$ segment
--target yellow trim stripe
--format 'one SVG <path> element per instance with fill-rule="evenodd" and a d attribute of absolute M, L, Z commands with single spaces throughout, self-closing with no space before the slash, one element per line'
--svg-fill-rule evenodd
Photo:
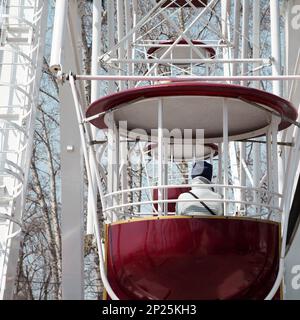
<path fill-rule="evenodd" d="M 168 216 L 157 216 L 142 218 L 133 218 L 125 220 L 114 222 L 110 224 L 107 225 L 111 226 L 120 224 L 133 223 L 143 221 L 161 220 L 174 219 L 214 219 L 231 220 L 252 221 L 254 221 L 262 223 L 269 223 L 280 226 L 280 223 L 273 221 L 258 219 L 246 217 L 242 217 L 222 216 L 187 216 L 172 215 Z"/>

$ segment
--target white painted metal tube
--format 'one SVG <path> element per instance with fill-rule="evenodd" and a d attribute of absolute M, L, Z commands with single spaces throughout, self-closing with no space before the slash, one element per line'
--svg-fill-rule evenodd
<path fill-rule="evenodd" d="M 158 102 L 158 185 L 161 186 L 165 184 L 163 183 L 164 177 L 164 158 L 163 154 L 164 148 L 163 143 L 164 145 L 163 136 L 163 102 L 161 97 Z M 159 188 L 158 191 L 158 198 L 160 201 L 164 199 L 164 190 Z M 158 210 L 159 214 L 163 214 L 163 205 L 162 207 L 160 203 Z"/>
<path fill-rule="evenodd" d="M 219 188 L 238 189 L 251 191 L 256 192 L 269 194 L 276 197 L 281 198 L 283 197 L 282 194 L 276 193 L 272 193 L 265 189 L 261 188 L 255 188 L 237 185 L 212 184 L 203 184 L 203 186 L 215 188 Z M 151 186 L 147 187 L 139 187 L 123 190 L 116 191 L 105 195 L 104 198 L 108 198 L 116 195 L 119 194 L 144 190 L 149 190 L 158 189 L 159 187 L 157 186 Z M 190 188 L 194 185 L 192 184 L 180 184 L 176 185 L 172 184 L 174 185 L 165 185 L 161 186 L 161 187 L 166 189 L 171 188 Z"/>
<path fill-rule="evenodd" d="M 253 3 L 253 58 L 255 59 L 260 57 L 260 17 L 260 0 L 254 0 Z M 256 187 L 259 185 L 260 175 L 261 177 L 260 162 L 260 152 L 261 148 L 260 144 L 254 144 L 253 147 L 253 186 Z M 259 202 L 260 200 L 257 193 L 255 193 L 254 196 L 254 201 Z M 254 83 L 254 87 L 258 89 L 260 88 L 260 84 L 261 83 L 258 82 Z M 260 72 L 255 70 L 254 74 L 255 76 L 259 76 Z"/>
<path fill-rule="evenodd" d="M 272 56 L 274 60 L 272 66 L 272 72 L 274 76 L 280 75 L 281 73 L 281 59 L 280 36 L 280 17 L 279 0 L 270 0 L 270 6 L 271 28 L 271 38 Z M 282 87 L 280 82 L 278 81 L 274 81 L 273 86 L 273 93 L 282 96 Z"/>
<path fill-rule="evenodd" d="M 111 211 L 123 208 L 128 207 L 138 206 L 143 204 L 146 205 L 151 205 L 156 204 L 160 205 L 166 203 L 189 203 L 194 202 L 196 201 L 192 198 L 190 199 L 181 199 L 159 200 L 152 200 L 140 201 L 124 204 L 107 207 L 105 211 Z M 239 201 L 227 199 L 204 198 L 200 199 L 204 202 L 213 202 L 227 205 L 231 203 L 232 204 L 242 204 L 250 206 L 257 206 L 266 208 L 278 211 L 281 214 L 280 207 L 274 207 L 271 205 L 263 204 L 259 203 L 255 203 L 247 201 Z M 256 215 L 250 215 L 247 217 L 254 217 L 266 215 L 269 213 L 264 213 L 266 214 Z"/>
<path fill-rule="evenodd" d="M 278 145 L 277 141 L 278 133 L 278 128 L 280 121 L 278 118 L 273 115 L 272 116 L 272 121 L 271 125 L 272 129 L 272 160 L 273 170 L 272 168 L 273 180 L 274 190 L 273 190 L 275 193 L 279 191 L 278 180 Z"/>
<path fill-rule="evenodd" d="M 148 59 L 110 59 L 106 62 L 111 63 L 132 63 L 139 64 L 137 63 L 160 64 L 168 63 L 173 64 L 188 64 L 192 63 L 197 64 L 203 63 L 208 64 L 215 64 L 219 63 L 228 64 L 238 64 L 259 63 L 268 64 L 270 63 L 270 59 L 257 58 L 257 59 L 248 58 L 236 59 L 231 59 L 227 58 L 221 59 L 205 59 L 207 58 L 200 59 L 202 58 L 196 59 L 186 58 L 182 59 L 162 58 L 160 59 L 150 58 Z"/>
<path fill-rule="evenodd" d="M 107 30 L 108 48 L 113 48 L 115 44 L 115 22 L 114 24 L 115 18 L 115 5 L 114 0 L 111 0 L 107 2 Z M 115 83 L 111 82 L 109 83 L 108 84 L 108 92 L 109 94 L 113 93 L 116 89 Z M 114 68 L 110 67 L 108 69 L 108 74 L 114 75 L 116 73 Z M 117 50 L 112 50 L 111 52 L 111 56 L 115 58 L 117 53 Z"/>
<path fill-rule="evenodd" d="M 102 14 L 102 8 L 100 2 L 101 1 L 96 0 L 94 1 L 93 2 L 93 24 L 92 35 L 93 39 L 92 44 L 91 68 L 91 73 L 94 74 L 98 74 L 100 70 L 99 65 L 98 58 L 101 51 L 101 36 Z M 91 102 L 92 102 L 98 99 L 100 95 L 100 84 L 98 83 L 91 83 Z"/>
<path fill-rule="evenodd" d="M 267 76 L 178 76 L 174 77 L 154 76 L 142 76 L 144 75 L 136 76 L 129 76 L 107 75 L 76 75 L 76 80 L 101 80 L 116 81 L 120 80 L 143 81 L 175 81 L 173 82 L 180 81 L 209 81 L 213 82 L 222 81 L 265 81 L 286 80 L 300 80 L 300 75 L 289 75 Z"/>
<path fill-rule="evenodd" d="M 218 176 L 217 178 L 218 184 L 222 184 L 223 182 L 223 172 L 222 167 L 223 167 L 222 150 L 222 143 L 218 143 L 218 150 L 222 151 L 220 152 L 218 152 Z M 218 187 L 217 190 L 219 194 L 223 195 L 223 188 Z"/>
<path fill-rule="evenodd" d="M 62 70 L 62 53 L 65 39 L 65 34 L 67 23 L 66 25 L 67 20 L 68 10 L 68 4 L 69 0 L 60 0 L 56 1 L 55 8 L 55 13 L 53 27 L 52 44 L 50 64 L 50 68 L 51 72 L 56 73 Z"/>
<path fill-rule="evenodd" d="M 107 291 L 108 295 L 114 300 L 119 300 L 117 296 L 111 287 L 106 275 L 105 264 L 101 238 L 100 227 L 97 215 L 97 208 L 94 204 L 96 203 L 95 198 L 91 203 L 93 204 L 93 209 L 94 229 L 97 246 L 99 252 L 98 257 L 99 255 L 99 264 L 101 277 L 104 286 Z M 75 106 L 77 118 L 78 119 L 80 135 L 81 139 L 83 152 L 84 156 L 88 180 L 92 188 L 93 188 L 91 172 L 87 148 L 87 143 L 81 117 L 81 107 L 78 101 L 75 84 L 74 78 L 70 74 L 69 78 Z M 96 194 L 94 189 L 91 194 L 93 196 Z"/>
<path fill-rule="evenodd" d="M 229 147 L 228 126 L 228 107 L 226 99 L 224 97 L 223 102 L 223 151 L 223 165 L 224 175 L 223 180 L 224 185 L 228 185 L 228 179 L 229 181 L 228 173 L 229 167 L 228 169 L 229 153 Z M 224 199 L 228 201 L 228 191 L 225 187 L 223 191 Z M 228 212 L 228 206 L 226 202 L 224 202 L 224 216 L 226 216 Z"/>
<path fill-rule="evenodd" d="M 101 12 L 102 10 L 101 6 L 100 1 L 95 0 L 93 3 L 93 18 L 92 33 L 93 37 L 92 46 L 91 69 L 92 74 L 99 74 L 98 57 L 100 53 L 101 41 L 101 30 L 102 16 Z M 91 194 L 92 188 L 88 185 L 87 218 L 87 234 L 92 234 L 94 229 L 93 223 L 93 215 L 92 210 L 93 204 L 92 206 L 91 202 L 93 198 Z M 96 101 L 100 96 L 100 83 L 95 81 L 91 82 L 91 102 Z M 96 183 L 95 172 L 96 168 L 92 164 L 90 159 L 90 163 L 92 172 L 92 182 L 94 186 L 94 190 L 96 190 Z M 91 133 L 94 140 L 96 133 L 96 128 L 91 126 Z M 91 159 L 91 156 L 88 158 Z"/>
<path fill-rule="evenodd" d="M 240 23 L 240 10 L 241 4 L 240 0 L 235 0 L 234 3 L 234 23 L 233 42 L 233 58 L 237 58 L 239 53 L 239 39 L 240 35 L 238 29 L 239 31 Z M 234 64 L 232 67 L 232 75 L 235 76 L 237 75 L 237 64 Z"/>
<path fill-rule="evenodd" d="M 243 10 L 242 29 L 242 58 L 245 59 L 248 55 L 248 50 L 249 26 L 249 0 L 243 0 Z M 243 75 L 247 74 L 248 70 L 248 66 L 247 64 L 243 64 L 242 67 L 242 75 Z M 243 81 L 242 84 L 243 86 L 247 86 L 247 85 L 246 81 Z"/>
<path fill-rule="evenodd" d="M 131 16 L 131 10 L 130 0 L 125 0 L 125 19 L 125 34 L 128 34 L 133 27 L 133 19 L 134 13 L 133 11 Z M 133 40 L 133 36 L 131 36 L 131 39 L 127 40 L 127 46 L 126 44 L 127 50 L 127 57 L 130 58 L 134 57 L 133 54 L 134 51 L 133 50 L 132 46 Z M 133 74 L 134 66 L 133 64 L 129 64 L 128 66 L 127 73 L 128 75 L 132 75 Z M 128 83 L 128 87 L 133 87 L 134 84 L 130 82 Z"/>
<path fill-rule="evenodd" d="M 124 9 L 124 0 L 117 0 L 117 25 L 118 33 L 117 31 L 118 39 L 119 44 L 122 40 L 124 36 L 125 32 Z M 123 60 L 125 56 L 125 48 L 126 42 L 123 42 L 118 51 L 118 59 Z M 125 74 L 124 73 L 124 63 L 120 61 L 119 68 L 119 75 Z M 122 90 L 125 88 L 124 82 L 120 81 L 119 84 L 119 89 Z"/>
<path fill-rule="evenodd" d="M 222 1 L 221 2 L 221 16 L 222 36 L 222 41 L 225 43 L 229 43 L 230 35 L 229 30 L 230 32 L 229 23 L 230 3 L 228 0 L 224 0 Z M 228 46 L 227 48 L 223 48 L 223 59 L 220 59 L 224 61 L 223 69 L 224 75 L 228 75 L 227 76 L 231 75 L 231 68 L 232 66 L 227 64 L 225 61 L 227 60 L 228 61 L 230 57 L 230 51 Z M 210 59 L 213 60 L 215 59 Z"/>

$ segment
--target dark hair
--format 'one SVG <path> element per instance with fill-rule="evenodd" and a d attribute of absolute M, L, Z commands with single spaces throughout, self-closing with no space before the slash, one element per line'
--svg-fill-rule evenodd
<path fill-rule="evenodd" d="M 192 179 L 193 179 L 198 176 L 200 176 L 204 177 L 210 181 L 212 180 L 213 170 L 213 168 L 211 164 L 206 161 L 198 161 L 194 163 L 191 174 Z"/>

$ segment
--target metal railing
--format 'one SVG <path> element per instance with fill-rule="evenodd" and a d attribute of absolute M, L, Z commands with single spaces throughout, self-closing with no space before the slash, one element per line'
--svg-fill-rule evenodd
<path fill-rule="evenodd" d="M 223 210 L 224 212 L 228 211 L 228 216 L 240 215 L 252 218 L 267 218 L 275 216 L 280 219 L 280 217 L 282 210 L 281 206 L 276 205 L 283 196 L 281 194 L 272 192 L 262 188 L 257 188 L 242 186 L 218 184 L 203 184 L 199 185 L 191 184 L 179 184 L 175 185 L 170 185 L 154 186 L 140 187 L 112 192 L 105 195 L 106 207 L 103 212 L 107 214 L 107 217 L 110 217 L 112 213 L 119 217 L 125 218 L 134 216 L 157 215 L 157 210 L 149 211 L 145 213 L 138 212 L 134 213 L 134 207 L 151 206 L 152 208 L 156 205 L 159 206 L 165 204 L 192 203 L 197 202 L 197 199 L 165 199 L 153 200 L 153 190 L 159 190 L 162 194 L 166 194 L 167 189 L 200 187 L 201 188 L 217 188 L 220 190 L 224 190 L 224 189 L 233 191 L 235 189 L 245 192 L 255 193 L 261 197 L 255 197 L 262 200 L 260 201 L 246 200 L 230 198 L 219 199 L 213 198 L 204 198 L 199 200 L 209 203 L 217 203 L 229 207 L 229 205 L 231 210 Z M 127 194 L 146 191 L 149 196 L 150 200 L 144 200 L 128 202 L 124 202 L 124 194 L 128 196 Z M 169 214 L 165 209 L 165 213 L 159 213 L 162 215 Z"/>

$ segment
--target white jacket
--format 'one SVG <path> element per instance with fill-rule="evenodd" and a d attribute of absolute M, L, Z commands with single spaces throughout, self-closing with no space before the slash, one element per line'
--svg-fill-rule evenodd
<path fill-rule="evenodd" d="M 205 199 L 212 199 L 210 200 L 218 199 L 222 199 L 222 196 L 215 192 L 208 186 L 202 184 L 210 184 L 210 181 L 203 177 L 198 176 L 191 181 L 193 185 L 191 192 L 200 199 L 198 200 L 189 193 L 182 193 L 177 200 L 195 200 L 190 202 L 180 202 L 178 201 L 176 206 L 176 211 L 178 215 L 213 215 L 205 207 L 199 202 Z M 221 202 L 207 201 L 203 201 L 215 214 L 219 216 L 223 215 L 223 203 Z"/>

